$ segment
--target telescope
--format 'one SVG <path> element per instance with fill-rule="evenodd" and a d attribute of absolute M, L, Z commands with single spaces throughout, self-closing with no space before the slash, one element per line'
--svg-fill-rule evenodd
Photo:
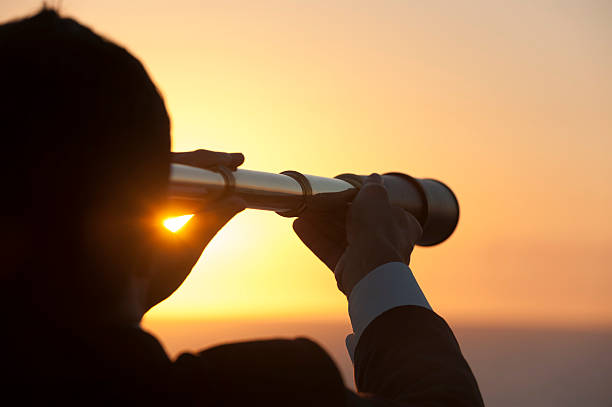
<path fill-rule="evenodd" d="M 283 216 L 290 217 L 299 216 L 308 206 L 309 198 L 318 194 L 339 192 L 354 188 L 360 189 L 366 176 L 345 173 L 331 178 L 303 174 L 296 171 L 286 171 L 279 174 L 240 169 L 233 171 L 224 167 L 205 169 L 175 163 L 171 165 L 170 186 L 171 207 L 181 210 L 183 214 L 190 213 L 201 207 L 203 202 L 210 202 L 231 195 L 240 196 L 246 203 L 247 208 L 274 211 Z M 441 182 L 433 179 L 418 179 L 402 173 L 387 173 L 381 176 L 391 204 L 405 209 L 417 219 L 422 227 L 423 233 L 416 245 L 425 246 L 433 246 L 446 240 L 454 231 L 459 219 L 459 207 L 457 199 L 451 189 Z"/>

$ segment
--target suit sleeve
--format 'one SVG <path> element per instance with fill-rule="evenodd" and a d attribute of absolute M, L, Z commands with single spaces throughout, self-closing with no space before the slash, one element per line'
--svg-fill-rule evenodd
<path fill-rule="evenodd" d="M 355 380 L 358 391 L 374 405 L 389 406 L 484 406 L 477 383 L 468 364 L 462 355 L 458 344 L 450 328 L 445 321 L 431 310 L 420 306 L 407 305 L 394 308 L 386 311 L 370 322 L 361 335 L 354 354 Z"/>

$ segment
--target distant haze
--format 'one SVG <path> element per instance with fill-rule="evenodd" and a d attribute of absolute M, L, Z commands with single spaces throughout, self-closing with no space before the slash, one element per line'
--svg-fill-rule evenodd
<path fill-rule="evenodd" d="M 568 329 L 533 327 L 528 328 L 512 326 L 498 327 L 460 325 L 453 326 L 453 330 L 476 378 L 486 405 L 496 407 L 539 407 L 612 406 L 612 392 L 609 387 L 612 380 L 612 329 Z M 168 353 L 174 357 L 186 351 L 196 351 L 222 343 L 266 338 L 307 336 L 323 346 L 335 361 L 348 387 L 354 388 L 353 366 L 348 356 L 343 340 L 350 327 L 346 321 L 294 321 L 280 320 L 252 321 L 243 319 L 233 320 L 181 320 L 165 321 L 156 319 L 145 323 L 145 328 L 153 331 L 162 342 Z"/>

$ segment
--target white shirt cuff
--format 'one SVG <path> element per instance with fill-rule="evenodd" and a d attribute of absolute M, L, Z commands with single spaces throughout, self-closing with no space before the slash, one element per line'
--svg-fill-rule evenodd
<path fill-rule="evenodd" d="M 360 337 L 370 323 L 381 314 L 393 308 L 408 305 L 414 305 L 432 309 L 407 264 L 399 262 L 392 262 L 381 265 L 369 273 L 354 286 L 348 299 L 348 307 L 353 333 L 347 336 L 346 341 L 347 349 L 352 361 L 354 356 L 354 352 Z"/>

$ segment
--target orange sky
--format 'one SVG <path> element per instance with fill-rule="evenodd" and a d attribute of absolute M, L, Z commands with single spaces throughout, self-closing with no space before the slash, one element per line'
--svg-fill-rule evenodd
<path fill-rule="evenodd" d="M 173 146 L 176 151 L 199 148 L 244 152 L 245 168 L 277 172 L 290 169 L 329 177 L 343 172 L 402 171 L 418 177 L 437 177 L 452 187 L 460 200 L 462 215 L 457 232 L 443 245 L 414 251 L 412 267 L 434 309 L 451 320 L 573 325 L 612 324 L 612 237 L 610 209 L 612 205 L 612 24 L 612 6 L 602 1 L 467 2 L 349 1 L 124 1 L 64 0 L 63 11 L 123 45 L 143 61 L 165 97 L 173 123 Z M 271 213 L 248 211 L 238 216 L 215 238 L 185 284 L 171 298 L 154 309 L 147 318 L 278 316 L 293 318 L 343 318 L 347 302 L 336 289 L 332 276 L 293 236 L 290 221 Z M 5 0 L 0 5 L 0 18 L 4 20 L 35 11 L 41 1 Z"/>

